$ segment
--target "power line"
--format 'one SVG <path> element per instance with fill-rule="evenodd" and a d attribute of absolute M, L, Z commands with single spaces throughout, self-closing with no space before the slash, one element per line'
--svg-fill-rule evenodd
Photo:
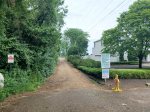
<path fill-rule="evenodd" d="M 87 10 L 87 12 L 90 12 L 90 14 L 93 8 L 93 6 L 91 4 L 92 7 L 89 8 L 89 6 L 86 7 L 82 10 L 80 11 Z M 85 17 L 89 15 L 89 13 L 86 13 L 86 14 L 83 19 L 81 19 L 82 22 L 85 18 Z M 92 2 L 93 4 L 94 6 L 94 2 Z"/>
<path fill-rule="evenodd" d="M 120 3 L 113 9 L 106 15 L 101 19 L 99 20 L 101 21 L 99 21 L 90 28 L 87 30 L 89 31 L 95 27 L 98 23 L 103 21 L 105 18 L 111 14 L 119 7 L 126 1 L 128 0 L 125 0 Z"/>
<path fill-rule="evenodd" d="M 101 11 L 97 14 L 103 13 L 105 9 L 106 10 L 114 0 L 110 0 L 107 5 L 102 9 L 104 10 L 99 10 Z M 83 20 L 82 18 L 82 21 L 92 13 L 95 12 L 96 8 L 95 6 L 95 10 L 91 10 L 91 12 L 86 14 L 86 16 L 85 16 Z"/>

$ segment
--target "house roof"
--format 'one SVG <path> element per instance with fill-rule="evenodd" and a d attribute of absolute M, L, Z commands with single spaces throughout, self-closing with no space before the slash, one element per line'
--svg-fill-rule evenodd
<path fill-rule="evenodd" d="M 93 42 L 95 43 L 101 41 L 101 39 L 100 39 L 96 41 Z"/>

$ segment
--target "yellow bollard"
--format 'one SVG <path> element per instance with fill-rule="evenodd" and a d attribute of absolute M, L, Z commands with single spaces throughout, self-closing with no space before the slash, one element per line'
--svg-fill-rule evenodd
<path fill-rule="evenodd" d="M 116 75 L 114 80 L 115 86 L 114 88 L 111 89 L 115 92 L 121 92 L 122 90 L 120 88 L 120 81 L 117 74 Z"/>

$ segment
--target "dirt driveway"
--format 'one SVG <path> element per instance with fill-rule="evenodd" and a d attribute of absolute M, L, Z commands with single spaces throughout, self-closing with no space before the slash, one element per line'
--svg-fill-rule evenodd
<path fill-rule="evenodd" d="M 127 90 L 121 93 L 115 93 L 110 90 L 104 88 L 91 81 L 87 76 L 76 69 L 74 68 L 63 59 L 61 59 L 59 64 L 54 75 L 50 77 L 47 81 L 38 91 L 31 93 L 26 93 L 22 95 L 12 96 L 14 97 L 9 98 L 4 102 L 0 105 L 0 112 L 150 112 L 150 88 L 139 88 L 131 90 Z"/>

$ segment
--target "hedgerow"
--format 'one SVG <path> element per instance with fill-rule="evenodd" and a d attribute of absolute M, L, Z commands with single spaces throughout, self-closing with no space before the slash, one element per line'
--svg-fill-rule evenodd
<path fill-rule="evenodd" d="M 110 77 L 111 79 L 115 77 L 116 74 L 118 74 L 119 78 L 124 79 L 150 79 L 150 70 L 146 69 L 110 69 Z M 100 68 L 94 68 L 82 66 L 78 66 L 77 68 L 83 72 L 91 76 L 101 79 L 102 77 L 102 69 Z"/>
<path fill-rule="evenodd" d="M 68 56 L 68 58 L 67 58 L 69 62 L 70 62 L 76 67 L 80 66 L 93 67 L 91 68 L 95 67 L 93 68 L 99 68 L 101 66 L 100 62 L 92 60 L 93 59 L 83 59 L 82 57 L 78 56 L 70 55 L 72 56 Z"/>

